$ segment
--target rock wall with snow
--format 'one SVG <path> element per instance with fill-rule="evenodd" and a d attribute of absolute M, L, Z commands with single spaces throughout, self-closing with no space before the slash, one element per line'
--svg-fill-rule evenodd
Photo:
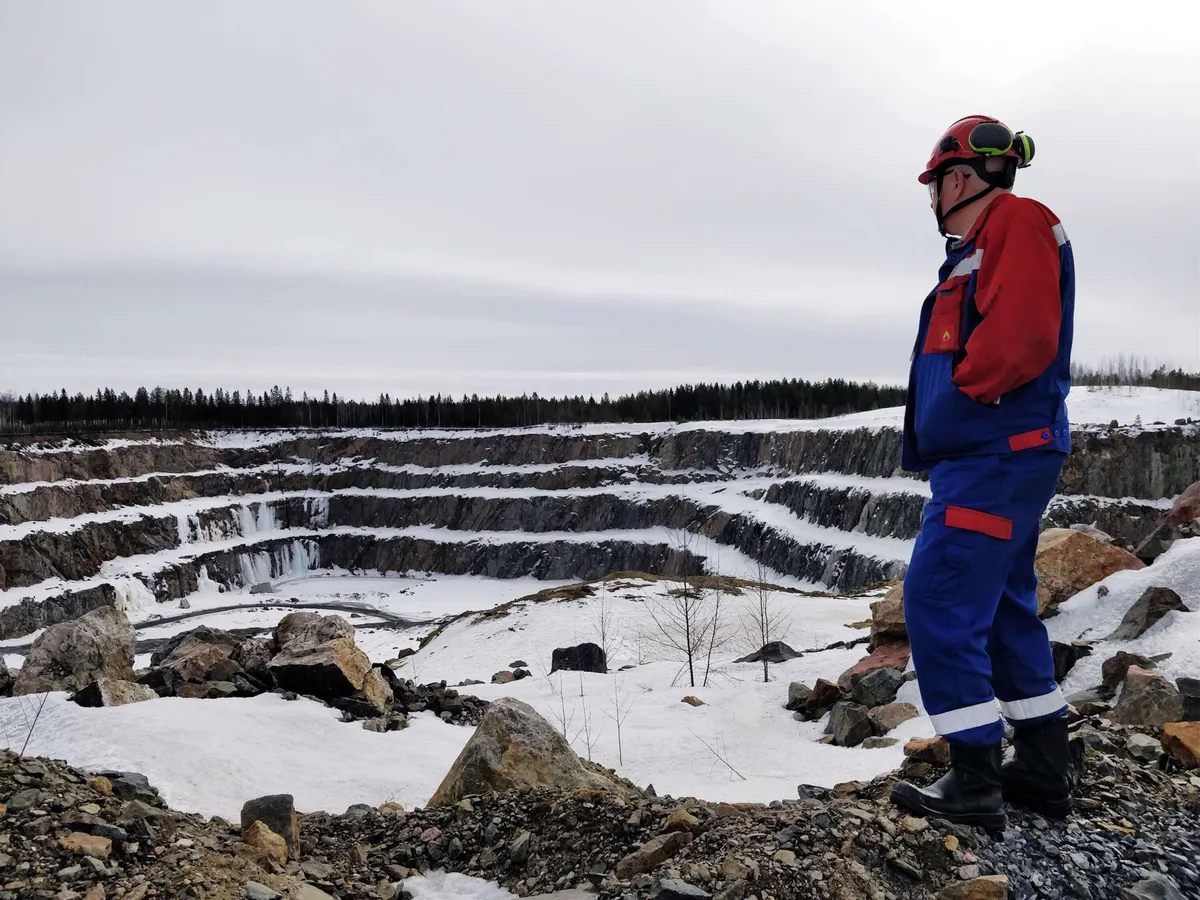
<path fill-rule="evenodd" d="M 208 580 L 233 590 L 314 568 L 483 574 L 491 577 L 592 578 L 614 571 L 715 572 L 744 575 L 761 563 L 771 575 L 845 591 L 902 575 L 929 494 L 926 483 L 898 472 L 899 432 L 884 413 L 877 422 L 781 423 L 724 423 L 712 427 L 620 426 L 453 433 L 336 431 L 173 436 L 94 447 L 0 449 L 0 640 L 16 638 L 101 605 L 180 599 Z M 1046 524 L 1092 523 L 1134 546 L 1154 530 L 1171 498 L 1200 477 L 1200 436 L 1196 424 L 1147 428 L 1081 427 Z"/>

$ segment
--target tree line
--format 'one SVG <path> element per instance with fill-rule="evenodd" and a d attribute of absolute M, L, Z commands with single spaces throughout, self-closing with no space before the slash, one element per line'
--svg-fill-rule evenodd
<path fill-rule="evenodd" d="M 1171 368 L 1165 364 L 1152 362 L 1147 358 L 1120 354 L 1115 357 L 1106 357 L 1097 365 L 1077 363 L 1072 365 L 1072 379 L 1075 384 L 1098 386 L 1144 386 L 1195 391 L 1200 389 L 1200 373 L 1189 373 L 1176 366 Z"/>
<path fill-rule="evenodd" d="M 295 397 L 290 388 L 275 387 L 266 392 L 190 389 L 138 388 L 132 395 L 105 387 L 92 394 L 66 392 L 0 396 L 0 432 L 237 428 L 338 427 L 419 428 L 518 427 L 547 424 L 628 423 L 779 418 L 818 418 L 903 404 L 904 388 L 834 379 L 816 382 L 795 379 L 739 382 L 731 385 L 696 384 L 611 398 L 607 395 L 546 398 L 538 395 L 395 398 L 385 393 L 373 401 L 344 398 L 335 392 Z"/>

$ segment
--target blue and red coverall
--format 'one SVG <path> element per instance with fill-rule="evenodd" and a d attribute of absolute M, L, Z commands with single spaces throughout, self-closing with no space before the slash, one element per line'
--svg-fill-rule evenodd
<path fill-rule="evenodd" d="M 1036 201 L 1002 193 L 986 208 L 969 233 L 952 245 L 939 274 L 940 284 L 925 298 L 911 367 L 904 428 L 903 469 L 929 472 L 932 495 L 904 582 L 904 606 L 913 659 L 925 708 L 939 734 L 969 744 L 997 744 L 1004 733 L 999 711 L 1018 726 L 1065 714 L 1065 702 L 1056 681 L 1047 631 L 1038 617 L 1034 568 L 1040 519 L 1053 496 L 1071 439 L 1065 405 L 1069 388 L 1074 302 L 1074 266 L 1071 246 L 1057 216 Z"/>

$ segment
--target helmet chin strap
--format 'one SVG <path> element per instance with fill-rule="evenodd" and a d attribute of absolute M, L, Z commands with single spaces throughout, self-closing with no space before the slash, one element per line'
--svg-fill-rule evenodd
<path fill-rule="evenodd" d="M 950 216 L 996 189 L 1000 185 L 984 180 L 987 185 L 984 189 L 954 205 L 949 209 L 943 212 L 941 208 L 942 188 L 942 183 L 947 171 L 936 175 L 937 201 L 935 208 L 935 213 L 940 234 L 946 239 L 946 247 L 948 252 L 957 239 L 947 232 L 946 221 Z"/>

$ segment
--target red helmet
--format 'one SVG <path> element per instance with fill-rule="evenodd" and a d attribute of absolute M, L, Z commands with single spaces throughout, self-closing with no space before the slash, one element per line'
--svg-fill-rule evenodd
<path fill-rule="evenodd" d="M 961 119 L 952 124 L 936 144 L 923 172 L 918 177 L 920 184 L 928 184 L 942 167 L 955 160 L 971 160 L 992 157 L 1006 157 L 1015 158 L 1018 168 L 1028 166 L 1034 155 L 1034 142 L 1022 132 L 1015 133 L 997 119 L 980 115 L 973 115 Z"/>

